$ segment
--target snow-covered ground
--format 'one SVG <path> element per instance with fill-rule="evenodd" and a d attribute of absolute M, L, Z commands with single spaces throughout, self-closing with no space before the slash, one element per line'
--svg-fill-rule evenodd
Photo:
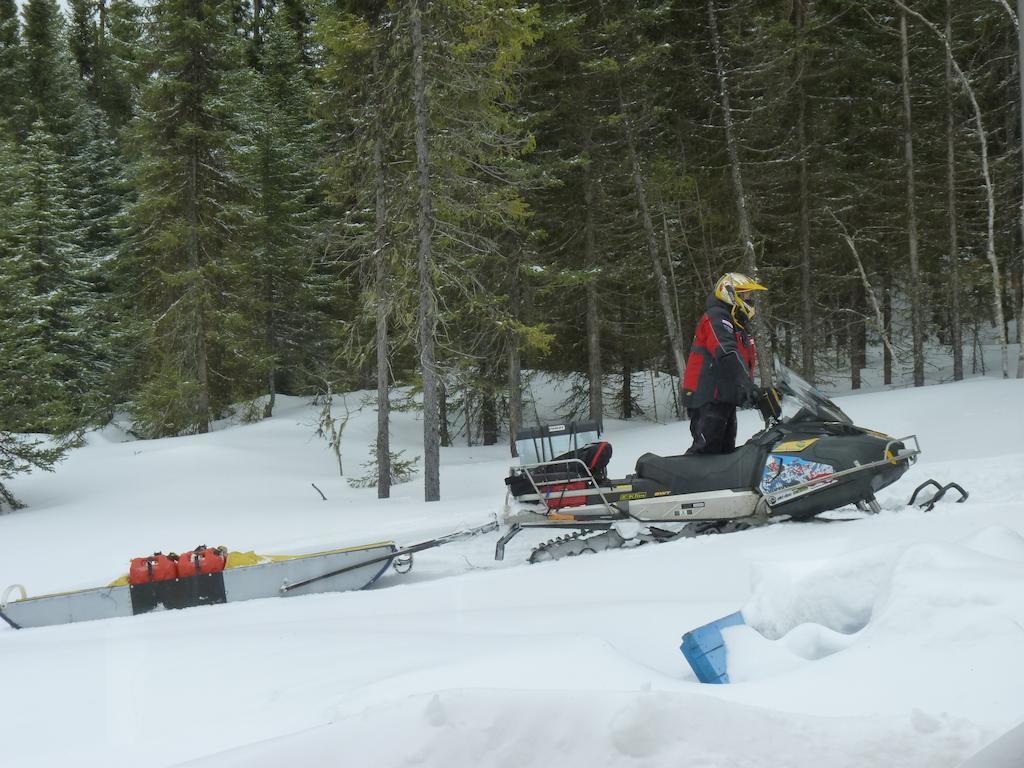
<path fill-rule="evenodd" d="M 882 515 L 849 523 L 783 525 L 528 566 L 526 556 L 540 538 L 518 537 L 498 564 L 494 562 L 495 534 L 422 553 L 410 575 L 387 574 L 369 591 L 249 602 L 18 632 L 0 626 L 0 765 L 9 766 L 210 766 L 606 766 L 954 766 L 1024 718 L 1024 381 L 982 378 L 954 384 L 843 396 L 839 402 L 858 423 L 896 435 L 918 433 L 925 454 L 900 482 L 881 493 Z M 250 425 L 226 426 L 208 435 L 149 442 L 127 441 L 114 427 L 95 434 L 54 473 L 18 478 L 10 486 L 30 507 L 0 517 L 0 586 L 23 582 L 32 594 L 96 586 L 124 573 L 130 556 L 216 544 L 268 553 L 299 553 L 390 538 L 406 544 L 482 522 L 502 508 L 507 448 L 455 447 L 442 451 L 442 503 L 423 504 L 421 482 L 398 486 L 391 501 L 377 501 L 375 490 L 348 488 L 323 440 L 313 437 L 316 408 L 284 397 L 273 419 Z M 682 632 L 741 608 L 753 626 L 727 630 L 733 685 L 699 685 L 678 649 Z M 611 474 L 627 474 L 641 452 L 679 453 L 689 444 L 687 424 L 608 421 L 605 435 L 614 444 Z M 928 477 L 961 482 L 972 494 L 967 504 L 942 503 L 929 514 L 904 506 L 913 487 Z M 374 411 L 356 412 L 343 435 L 345 469 L 357 475 L 375 431 Z M 393 433 L 396 446 L 418 455 L 420 422 L 414 414 L 398 414 Z M 741 416 L 742 436 L 755 432 L 756 417 Z"/>

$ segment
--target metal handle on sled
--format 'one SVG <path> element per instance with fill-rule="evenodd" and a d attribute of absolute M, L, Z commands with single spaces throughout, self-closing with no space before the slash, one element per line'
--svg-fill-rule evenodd
<path fill-rule="evenodd" d="M 450 542 L 472 537 L 497 530 L 499 524 L 496 519 L 489 523 L 473 528 L 455 532 L 447 535 L 394 550 L 388 553 L 316 576 L 293 583 L 285 583 L 281 585 L 280 592 L 284 594 L 300 587 L 352 571 L 370 565 L 439 546 Z"/>
<path fill-rule="evenodd" d="M 23 628 L 4 613 L 9 598 L 12 592 L 17 589 L 21 595 L 20 599 L 23 600 L 27 598 L 27 593 L 25 587 L 20 584 L 15 584 L 6 588 L 0 600 L 0 618 L 15 630 Z"/>

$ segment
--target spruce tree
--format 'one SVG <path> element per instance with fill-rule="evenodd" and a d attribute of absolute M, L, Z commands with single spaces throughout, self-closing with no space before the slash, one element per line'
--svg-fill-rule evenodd
<path fill-rule="evenodd" d="M 68 40 L 70 51 L 78 67 L 80 77 L 91 85 L 95 78 L 98 61 L 98 33 L 96 17 L 96 4 L 91 0 L 68 0 L 71 24 L 68 34 Z"/>
<path fill-rule="evenodd" d="M 103 33 L 99 40 L 95 90 L 97 101 L 106 113 L 109 121 L 118 130 L 125 126 L 135 113 L 139 94 L 147 78 L 148 71 L 144 49 L 143 9 L 133 0 L 112 0 L 105 10 Z"/>
<path fill-rule="evenodd" d="M 209 431 L 211 420 L 239 394 L 237 356 L 248 356 L 250 338 L 243 312 L 252 299 L 237 250 L 241 192 L 238 178 L 230 172 L 232 141 L 229 105 L 221 96 L 222 78 L 240 63 L 240 47 L 232 35 L 232 4 L 224 0 L 208 3 L 197 0 L 162 0 L 152 8 L 152 59 L 156 72 L 143 91 L 136 140 L 140 157 L 133 176 L 138 198 L 130 211 L 134 230 L 132 264 L 142 336 L 138 359 L 139 381 L 132 411 L 138 431 L 149 436 Z"/>
<path fill-rule="evenodd" d="M 47 130 L 59 135 L 67 132 L 74 101 L 81 91 L 76 86 L 77 78 L 66 41 L 67 31 L 63 16 L 55 0 L 28 0 L 23 10 L 23 55 L 21 61 L 23 92 L 19 110 L 18 129 L 20 138 L 26 136 L 33 123 L 43 119 Z"/>
<path fill-rule="evenodd" d="M 488 443 L 497 439 L 497 399 L 506 389 L 509 345 L 527 348 L 544 336 L 512 314 L 511 286 L 518 273 L 517 263 L 529 234 L 530 210 L 524 199 L 525 190 L 537 182 L 537 167 L 527 163 L 535 144 L 520 99 L 519 79 L 525 70 L 524 53 L 539 36 L 539 20 L 535 7 L 524 12 L 505 0 L 481 0 L 470 3 L 431 3 L 424 14 L 424 82 L 429 85 L 424 137 L 429 157 L 429 181 L 433 272 L 438 306 L 436 335 L 446 342 L 438 347 L 437 369 L 449 373 L 444 390 L 465 402 L 479 403 L 477 423 L 467 417 L 466 428 L 470 440 L 478 425 Z M 432 461 L 427 453 L 424 472 L 430 478 Z"/>
<path fill-rule="evenodd" d="M 313 171 L 315 157 L 310 88 L 302 75 L 300 51 L 295 36 L 283 12 L 276 13 L 261 31 L 256 69 L 234 80 L 234 98 L 242 115 L 246 141 L 239 165 L 249 191 L 250 211 L 241 234 L 247 244 L 249 276 L 255 295 L 252 322 L 259 354 L 259 378 L 263 383 L 262 390 L 268 397 L 263 416 L 271 416 L 278 387 L 296 383 L 297 374 L 314 342 L 319 314 L 317 276 L 311 265 L 315 251 L 310 246 L 317 194 Z"/>
<path fill-rule="evenodd" d="M 24 506 L 3 483 L 20 473 L 36 469 L 50 470 L 63 454 L 68 444 L 65 434 L 66 425 L 45 421 L 59 413 L 46 409 L 40 398 L 52 396 L 52 382 L 38 382 L 30 377 L 38 371 L 38 363 L 43 354 L 39 341 L 39 320 L 34 311 L 35 305 L 30 264 L 25 258 L 20 237 L 24 235 L 20 220 L 25 214 L 20 198 L 29 180 L 30 169 L 11 140 L 0 134 L 0 167 L 4 167 L 5 183 L 0 190 L 0 260 L 4 265 L 0 275 L 0 357 L 5 363 L 0 369 L 0 513 L 6 508 L 16 509 Z M 21 434 L 30 425 L 53 433 L 49 439 Z"/>
<path fill-rule="evenodd" d="M 22 87 L 21 73 L 18 68 L 19 50 L 19 37 L 18 8 L 16 0 L 0 0 L 0 123 L 6 124 L 14 114 L 21 95 Z"/>
<path fill-rule="evenodd" d="M 19 387 L 22 397 L 8 401 L 5 423 L 12 429 L 60 434 L 71 432 L 89 422 L 95 414 L 94 399 L 97 394 L 94 337 L 84 319 L 91 314 L 93 303 L 74 210 L 69 206 L 69 191 L 60 159 L 52 144 L 53 140 L 38 121 L 33 126 L 22 149 L 21 177 L 22 183 L 10 207 L 8 223 L 9 238 L 7 249 L 12 276 L 21 300 L 8 308 L 12 325 L 20 336 L 16 344 L 18 352 L 11 369 L 31 385 Z"/>

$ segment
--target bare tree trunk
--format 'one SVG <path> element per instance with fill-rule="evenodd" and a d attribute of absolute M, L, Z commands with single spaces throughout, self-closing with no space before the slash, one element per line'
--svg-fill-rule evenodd
<path fill-rule="evenodd" d="M 443 447 L 450 447 L 452 444 L 449 428 L 447 394 L 447 388 L 443 377 L 437 376 L 437 382 L 438 404 L 438 413 L 440 444 Z"/>
<path fill-rule="evenodd" d="M 590 166 L 592 145 L 588 134 L 586 145 L 588 156 L 588 160 L 584 168 L 584 204 L 585 208 L 584 231 L 584 254 L 586 275 L 586 314 L 590 419 L 600 424 L 603 420 L 603 371 L 601 355 L 601 332 L 597 288 L 599 274 L 597 256 L 594 215 L 594 189 L 592 171 Z"/>
<path fill-rule="evenodd" d="M 851 309 L 853 314 L 851 322 L 850 343 L 851 383 L 852 389 L 860 389 L 862 382 L 862 371 L 866 366 L 866 327 L 864 311 L 865 297 L 865 287 L 856 281 L 851 288 Z"/>
<path fill-rule="evenodd" d="M 852 310 L 848 316 L 847 331 L 849 342 L 848 353 L 849 351 L 849 362 L 851 374 L 851 390 L 861 389 L 861 366 L 859 365 L 857 351 L 857 334 L 855 326 L 856 318 Z"/>
<path fill-rule="evenodd" d="M 680 305 L 678 283 L 676 279 L 674 267 L 674 258 L 671 248 L 668 224 L 663 205 L 662 208 L 662 219 L 666 253 L 666 258 L 669 269 L 669 278 L 672 289 L 672 295 L 674 311 L 680 342 L 683 346 L 682 352 L 685 361 L 688 353 L 688 348 L 685 344 L 686 338 L 682 330 L 682 314 Z M 686 414 L 681 411 L 679 400 L 674 393 L 675 388 L 673 385 L 673 408 L 676 417 L 682 419 L 688 418 Z M 689 250 L 689 247 L 685 240 L 685 232 L 681 222 L 680 229 L 683 233 L 684 249 Z M 671 366 L 674 354 L 670 349 L 667 361 Z M 681 388 L 682 378 L 678 380 Z"/>
<path fill-rule="evenodd" d="M 388 270 L 386 248 L 386 184 L 383 155 L 384 130 L 382 108 L 384 97 L 382 87 L 378 80 L 379 68 L 379 57 L 375 54 L 373 66 L 378 96 L 377 122 L 373 156 L 375 179 L 375 233 L 376 339 L 377 405 L 377 486 L 378 498 L 390 498 L 391 461 L 389 427 L 390 409 L 389 389 L 390 379 L 388 314 L 389 310 Z"/>
<path fill-rule="evenodd" d="M 679 326 L 674 315 L 668 283 L 663 270 L 657 241 L 657 237 L 650 212 L 636 141 L 636 136 L 631 114 L 624 99 L 621 77 L 616 77 L 616 83 L 619 112 L 623 119 L 623 125 L 631 167 L 631 175 L 648 251 L 665 321 L 667 333 L 677 368 L 678 375 L 682 378 L 685 370 L 685 361 L 683 343 L 679 334 Z M 604 14 L 603 3 L 599 0 L 598 5 L 603 20 Z"/>
<path fill-rule="evenodd" d="M 428 144 L 428 116 L 426 98 L 423 37 L 420 0 L 410 0 L 413 52 L 415 120 L 415 137 L 418 190 L 418 250 L 419 296 L 418 329 L 423 395 L 425 502 L 440 500 L 439 455 L 440 442 L 439 423 L 438 381 L 435 359 L 435 311 L 432 244 L 432 233 L 434 224 L 430 183 Z"/>
<path fill-rule="evenodd" d="M 930 21 L 918 12 L 911 9 L 899 0 L 894 0 L 895 5 L 905 13 L 914 17 L 926 25 L 944 43 L 949 61 L 971 104 L 974 115 L 980 151 L 980 158 L 985 187 L 988 212 L 986 255 L 990 267 L 992 290 L 992 307 L 995 322 L 1000 334 L 1000 346 L 1003 378 L 1008 378 L 1008 350 L 1002 301 L 1001 277 L 995 247 L 995 196 L 988 156 L 988 142 L 983 123 L 983 116 L 972 86 L 953 55 L 949 39 Z"/>
<path fill-rule="evenodd" d="M 264 339 L 269 359 L 269 364 L 266 376 L 266 384 L 268 397 L 263 412 L 263 418 L 271 418 L 276 401 L 276 382 L 279 363 L 280 347 L 277 336 L 275 285 L 273 269 L 264 270 L 262 290 L 266 311 L 264 319 Z M 267 146 L 261 146 L 262 159 L 261 164 L 260 183 L 262 187 L 260 193 L 265 194 L 271 181 Z M 263 249 L 269 253 L 274 247 L 269 232 L 264 229 L 263 236 Z"/>
<path fill-rule="evenodd" d="M 270 364 L 266 379 L 268 399 L 264 407 L 263 418 L 268 418 L 272 416 L 276 400 L 276 382 L 278 362 L 278 351 L 276 339 L 276 316 L 275 311 L 273 283 L 272 278 L 269 273 L 264 278 L 264 298 L 267 304 L 267 311 L 265 333 L 265 340 L 270 357 Z"/>
<path fill-rule="evenodd" d="M 195 371 L 199 388 L 196 406 L 196 416 L 197 432 L 202 433 L 209 433 L 210 399 L 207 352 L 205 332 L 205 293 L 201 271 L 201 250 L 198 233 L 199 227 L 197 204 L 198 200 L 198 171 L 199 161 L 198 152 L 194 139 L 189 162 L 189 177 L 187 191 L 187 214 L 189 226 L 188 247 L 190 267 L 193 272 L 195 282 L 191 288 L 197 293 L 195 298 L 194 337 Z"/>
<path fill-rule="evenodd" d="M 1018 79 L 1020 98 L 1019 104 L 1021 129 L 1022 171 L 1022 196 L 1020 221 L 1021 237 L 1021 246 L 1019 254 L 1022 296 L 1017 305 L 1017 331 L 1018 353 L 1017 378 L 1024 378 L 1024 332 L 1024 32 L 1021 28 L 1019 21 L 1024 18 L 1024 0 L 1017 0 L 1017 10 L 1018 22 L 1016 27 L 1018 46 Z"/>
<path fill-rule="evenodd" d="M 522 390 L 520 340 L 514 332 L 510 337 L 508 343 L 508 380 L 509 402 L 509 433 L 511 456 L 518 457 L 516 435 L 520 431 L 522 423 Z M 520 313 L 521 295 L 519 254 L 516 250 L 511 259 L 511 282 L 509 290 L 510 314 L 515 321 L 521 320 Z"/>
<path fill-rule="evenodd" d="M 949 276 L 951 341 L 953 356 L 954 380 L 963 380 L 962 319 L 961 315 L 960 296 L 961 292 L 958 247 L 956 181 L 955 133 L 953 101 L 953 73 L 951 56 L 947 50 L 945 73 L 945 87 L 947 122 L 947 209 L 949 248 Z M 952 9 L 952 0 L 946 0 L 946 38 L 951 41 Z"/>
<path fill-rule="evenodd" d="M 656 391 L 657 387 L 656 380 L 655 371 L 652 367 L 649 372 L 651 381 L 652 393 L 652 413 L 654 421 L 658 422 L 657 409 L 657 402 Z"/>
<path fill-rule="evenodd" d="M 857 266 L 864 294 L 856 293 L 852 308 L 858 311 L 865 295 L 870 301 L 884 348 L 884 368 L 885 384 L 891 384 L 892 362 L 895 355 L 889 333 L 889 327 L 891 323 L 890 274 L 887 266 L 883 275 L 883 307 L 879 306 L 854 240 L 840 220 L 833 213 L 832 215 L 840 230 L 841 235 L 848 246 Z M 866 340 L 862 328 L 860 344 L 861 350 L 859 358 L 861 367 L 866 367 Z"/>
<path fill-rule="evenodd" d="M 718 27 L 715 0 L 708 0 L 707 8 L 720 92 L 720 96 L 727 150 L 736 201 L 739 234 L 744 253 L 745 269 L 752 277 L 757 278 L 757 268 L 753 232 L 747 208 L 741 168 L 731 109 L 724 57 Z M 759 365 L 761 384 L 769 387 L 773 378 L 771 364 L 772 352 L 770 340 L 762 330 L 766 324 L 764 318 L 767 310 L 767 305 L 753 318 L 751 332 L 768 347 L 768 354 L 759 355 Z"/>
<path fill-rule="evenodd" d="M 485 446 L 496 445 L 498 437 L 498 427 L 496 398 L 489 385 L 492 377 L 490 370 L 491 366 L 488 361 L 481 368 L 481 372 L 486 388 L 481 394 L 480 418 L 482 443 Z"/>
<path fill-rule="evenodd" d="M 891 267 L 887 261 L 882 272 L 883 291 L 882 304 L 882 325 L 884 337 L 891 334 L 893 313 L 892 302 L 892 276 Z M 885 344 L 883 352 L 883 384 L 888 385 L 893 384 L 893 365 L 895 357 L 891 344 Z"/>
<path fill-rule="evenodd" d="M 918 255 L 918 234 L 915 193 L 915 172 L 913 150 L 913 129 L 910 90 L 910 74 L 906 14 L 901 12 L 899 22 L 901 53 L 901 79 L 904 113 L 904 140 L 907 205 L 907 221 L 910 280 L 911 325 L 913 366 L 913 382 L 915 387 L 924 386 L 923 314 L 920 269 Z"/>
<path fill-rule="evenodd" d="M 802 366 L 804 377 L 813 384 L 815 373 L 814 353 L 815 349 L 814 298 L 812 291 L 812 262 L 810 242 L 809 188 L 808 156 L 810 147 L 807 135 L 806 115 L 807 99 L 804 87 L 805 55 L 803 34 L 806 22 L 806 0 L 794 0 L 794 22 L 798 32 L 797 67 L 797 84 L 798 114 L 797 127 L 800 157 L 799 168 L 800 208 L 799 221 L 801 256 L 801 338 Z"/>
<path fill-rule="evenodd" d="M 620 112 L 624 115 L 624 125 L 631 164 L 634 189 L 650 258 L 671 348 L 674 356 L 678 375 L 682 379 L 685 369 L 685 360 L 683 344 L 679 331 L 679 326 L 674 314 L 668 283 L 662 266 L 656 234 L 650 212 L 631 119 L 628 115 L 620 83 L 618 90 Z"/>
<path fill-rule="evenodd" d="M 979 345 L 978 338 L 978 321 L 976 317 L 972 324 L 972 344 L 971 363 L 972 375 L 978 373 L 978 362 L 977 349 Z"/>
<path fill-rule="evenodd" d="M 633 400 L 632 389 L 632 371 L 631 364 L 628 353 L 623 354 L 622 371 L 621 406 L 623 419 L 630 419 L 632 416 Z"/>
<path fill-rule="evenodd" d="M 675 276 L 674 261 L 668 224 L 663 204 L 661 210 L 661 215 L 663 227 L 663 236 L 666 261 L 669 268 L 669 274 L 668 279 L 672 289 L 672 298 L 673 314 L 677 324 L 676 331 L 682 343 L 686 339 L 682 332 L 682 316 L 680 306 L 678 286 Z"/>

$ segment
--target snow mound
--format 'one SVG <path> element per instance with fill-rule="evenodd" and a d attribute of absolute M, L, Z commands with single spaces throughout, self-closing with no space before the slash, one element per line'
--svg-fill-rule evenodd
<path fill-rule="evenodd" d="M 956 766 L 978 741 L 977 727 L 955 718 L 936 718 L 914 711 L 902 719 L 873 716 L 838 718 L 786 715 L 693 694 L 658 691 L 548 692 L 474 689 L 455 689 L 405 699 L 386 706 L 372 707 L 353 717 L 310 730 L 181 764 L 180 768 L 273 768 L 283 765 L 333 765 L 345 755 L 358 755 L 359 766 L 507 766 L 546 765 L 651 767 L 677 765 L 723 768 L 772 768 L 789 765 L 827 765 L 831 768 L 861 768 L 866 765 L 899 765 L 904 768 Z"/>
<path fill-rule="evenodd" d="M 886 649 L 914 645 L 925 655 L 940 647 L 950 656 L 955 648 L 964 653 L 946 664 L 960 666 L 962 672 L 986 666 L 986 660 L 972 658 L 970 649 L 979 636 L 1011 646 L 1024 640 L 1024 536 L 1003 526 L 991 526 L 958 543 L 929 543 L 871 548 L 821 562 L 778 563 L 756 569 L 754 594 L 742 611 L 748 625 L 728 628 L 723 632 L 729 654 L 730 680 L 738 683 L 781 674 L 841 652 L 870 648 L 879 666 L 901 666 L 896 653 L 886 660 Z"/>
<path fill-rule="evenodd" d="M 1004 526 L 989 526 L 964 540 L 965 545 L 978 552 L 995 557 L 1020 563 L 1024 563 L 1024 536 Z"/>

